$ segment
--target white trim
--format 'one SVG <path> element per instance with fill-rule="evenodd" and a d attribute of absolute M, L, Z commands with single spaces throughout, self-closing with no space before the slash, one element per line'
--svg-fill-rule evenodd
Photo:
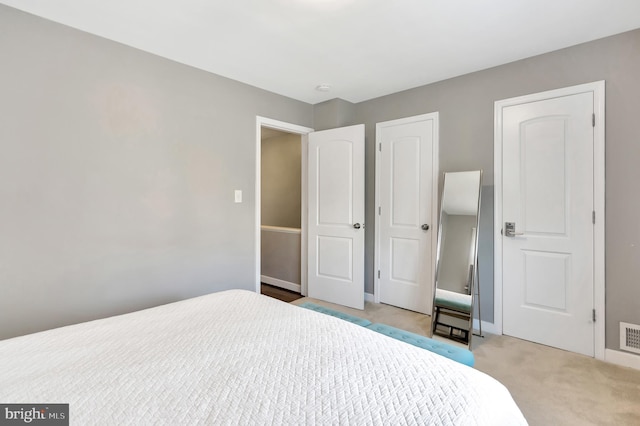
<path fill-rule="evenodd" d="M 307 134 L 314 131 L 314 129 L 306 127 L 277 120 L 272 119 L 259 116 L 256 116 L 256 119 L 258 127 L 265 127 L 273 129 L 282 131 L 288 133 L 301 134 L 299 135 Z"/>
<path fill-rule="evenodd" d="M 263 283 L 286 289 L 287 290 L 293 291 L 297 293 L 301 293 L 301 285 L 275 278 L 263 275 L 261 275 L 261 280 Z"/>
<path fill-rule="evenodd" d="M 308 166 L 308 133 L 301 135 L 301 219 L 301 291 L 300 291 L 303 296 L 308 296 L 308 242 L 307 238 L 308 220 L 308 174 L 307 170 Z"/>
<path fill-rule="evenodd" d="M 491 323 L 484 321 L 482 321 L 482 330 L 483 336 L 485 333 L 492 334 L 503 334 L 496 327 L 495 323 Z M 474 332 L 476 330 L 480 331 L 479 330 L 479 324 L 478 319 L 474 318 L 473 323 Z"/>
<path fill-rule="evenodd" d="M 502 110 L 503 106 L 497 101 L 494 106 L 494 325 L 496 330 L 496 334 L 502 335 L 503 331 L 502 316 L 502 272 L 502 257 L 502 163 Z"/>
<path fill-rule="evenodd" d="M 494 102 L 494 183 L 495 187 L 494 206 L 494 317 L 496 334 L 502 334 L 503 329 L 502 304 L 502 292 L 503 288 L 502 273 L 502 237 L 500 231 L 502 224 L 502 110 L 506 107 L 558 97 L 588 92 L 593 92 L 594 108 L 596 119 L 594 131 L 594 210 L 596 214 L 596 223 L 594 227 L 594 306 L 597 318 L 594 334 L 594 348 L 595 358 L 601 360 L 605 359 L 605 195 L 605 81 L 599 81 L 578 85 Z"/>
<path fill-rule="evenodd" d="M 635 369 L 640 370 L 640 356 L 625 352 L 609 349 L 605 349 L 604 354 L 604 361 L 614 364 Z"/>
<path fill-rule="evenodd" d="M 374 294 L 369 293 L 365 292 L 364 297 L 365 295 L 365 302 L 377 303 L 379 302 L 375 302 L 375 298 Z"/>
<path fill-rule="evenodd" d="M 283 233 L 297 234 L 301 234 L 301 228 L 296 228 L 284 227 L 265 225 L 261 225 L 261 230 L 265 231 Z"/>
<path fill-rule="evenodd" d="M 605 269 L 605 249 L 606 245 L 605 236 L 605 81 L 593 82 L 594 110 L 596 117 L 594 132 L 594 210 L 596 214 L 596 223 L 594 227 L 594 305 L 597 321 L 595 327 L 595 359 L 605 359 L 605 349 L 606 345 L 605 336 L 606 317 L 605 306 L 605 290 L 606 286 Z"/>
<path fill-rule="evenodd" d="M 438 190 L 439 168 L 439 112 L 434 112 L 393 120 L 376 123 L 375 148 L 375 172 L 374 239 L 374 302 L 380 304 L 380 280 L 377 273 L 380 267 L 380 245 L 379 239 L 380 229 L 379 216 L 377 212 L 380 202 L 380 186 L 379 181 L 380 167 L 380 152 L 378 147 L 381 142 L 380 134 L 383 127 L 407 124 L 422 121 L 433 120 L 433 126 L 432 165 L 432 206 L 431 219 L 432 217 L 431 232 L 432 266 L 431 270 L 435 273 L 435 254 L 437 250 L 437 228 L 436 223 L 438 219 Z M 427 307 L 427 311 L 431 313 L 433 300 L 430 300 Z M 433 296 L 433 280 L 432 285 L 431 293 Z M 434 273 L 432 278 L 435 278 Z"/>
<path fill-rule="evenodd" d="M 307 146 L 307 140 L 306 135 L 314 130 L 306 127 L 259 116 L 256 117 L 255 192 L 255 245 L 254 249 L 255 265 L 255 291 L 260 294 L 261 272 L 261 159 L 261 128 L 265 127 L 301 135 L 302 151 L 301 167 L 302 187 L 301 232 L 301 290 L 301 294 L 306 295 L 307 266 L 306 251 L 306 202 L 307 198 L 306 189 L 306 177 L 307 163 L 306 158 Z"/>

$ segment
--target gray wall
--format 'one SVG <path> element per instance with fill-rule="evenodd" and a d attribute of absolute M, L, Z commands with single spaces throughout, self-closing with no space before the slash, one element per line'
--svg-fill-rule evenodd
<path fill-rule="evenodd" d="M 301 135 L 289 134 L 282 134 L 282 136 L 273 137 L 262 140 L 261 159 L 261 220 L 263 225 L 297 228 L 301 227 Z"/>
<path fill-rule="evenodd" d="M 289 282 L 295 284 L 301 284 L 301 236 L 300 232 L 285 232 L 275 229 L 262 229 L 261 234 L 261 275 Z"/>
<path fill-rule="evenodd" d="M 478 239 L 478 275 L 479 273 L 480 299 L 474 299 L 474 317 L 490 323 L 494 323 L 494 288 L 493 284 L 494 274 L 493 258 L 494 242 L 494 236 L 493 232 L 494 224 L 493 210 L 494 202 L 494 186 L 482 186 L 479 230 Z M 478 300 L 481 303 L 478 310 Z M 474 289 L 474 293 L 477 293 L 478 289 Z"/>
<path fill-rule="evenodd" d="M 347 101 L 337 98 L 320 103 L 314 105 L 314 130 L 318 131 L 356 124 L 360 124 L 355 121 L 355 105 Z"/>
<path fill-rule="evenodd" d="M 191 68 L 0 6 L 0 143 L 3 151 L 0 157 L 0 292 L 0 338 L 131 310 L 227 288 L 253 288 L 254 247 L 255 115 L 260 115 L 318 129 L 358 123 L 366 123 L 366 223 L 374 223 L 374 129 L 377 122 L 436 111 L 440 111 L 440 172 L 483 168 L 485 186 L 493 186 L 493 107 L 496 100 L 599 80 L 607 81 L 606 178 L 606 248 L 607 348 L 618 349 L 618 321 L 640 324 L 640 286 L 636 283 L 640 272 L 640 200 L 633 185 L 640 180 L 640 130 L 636 124 L 640 101 L 640 29 L 631 32 L 356 104 L 339 100 L 314 107 Z M 373 227 L 366 227 L 366 291 L 373 292 Z M 492 283 L 481 278 L 482 300 L 492 300 Z M 233 189 L 243 189 L 245 203 L 233 204 Z"/>
<path fill-rule="evenodd" d="M 640 199 L 634 186 L 640 181 L 640 127 L 636 124 L 640 105 L 640 29 L 630 32 L 565 49 L 387 96 L 356 104 L 355 122 L 365 123 L 367 135 L 366 159 L 367 223 L 373 223 L 374 205 L 374 137 L 375 123 L 388 120 L 436 111 L 440 112 L 440 171 L 457 171 L 483 168 L 485 186 L 493 186 L 493 121 L 494 102 L 502 99 L 600 80 L 606 80 L 606 347 L 613 349 L 619 349 L 619 321 L 640 324 L 640 286 L 637 281 L 640 274 Z M 373 227 L 367 227 L 366 260 L 366 288 L 370 293 L 373 288 Z M 486 275 L 482 275 L 481 285 L 483 308 L 486 300 L 493 298 L 491 282 L 485 282 Z M 481 274 L 487 261 L 486 254 L 481 254 Z M 483 199 L 483 207 L 489 205 Z"/>
<path fill-rule="evenodd" d="M 125 312 L 230 288 L 255 289 L 255 191 L 256 115 L 311 127 L 313 106 L 206 73 L 0 5 L 0 219 L 0 338 Z M 234 189 L 243 190 L 244 203 L 234 204 Z"/>

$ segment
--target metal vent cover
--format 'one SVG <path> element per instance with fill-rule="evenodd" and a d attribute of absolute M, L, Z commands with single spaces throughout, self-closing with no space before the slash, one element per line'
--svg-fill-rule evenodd
<path fill-rule="evenodd" d="M 628 323 L 620 322 L 620 349 L 640 354 L 640 325 L 637 325 Z"/>

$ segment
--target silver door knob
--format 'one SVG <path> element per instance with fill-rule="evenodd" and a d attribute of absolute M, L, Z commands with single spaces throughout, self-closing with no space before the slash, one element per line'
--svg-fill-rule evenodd
<path fill-rule="evenodd" d="M 361 228 L 361 224 L 360 223 L 357 223 L 353 224 L 353 226 L 355 229 L 359 229 Z"/>
<path fill-rule="evenodd" d="M 513 222 L 505 222 L 505 229 L 504 227 L 505 233 L 503 234 L 507 237 L 513 237 L 523 235 L 525 234 L 521 232 L 516 232 L 516 224 Z"/>
<path fill-rule="evenodd" d="M 430 230 L 428 229 L 430 228 L 428 224 L 423 224 L 421 227 L 422 230 L 426 231 Z"/>

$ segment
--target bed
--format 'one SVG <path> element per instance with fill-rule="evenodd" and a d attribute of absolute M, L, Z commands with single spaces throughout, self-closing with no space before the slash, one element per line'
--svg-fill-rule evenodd
<path fill-rule="evenodd" d="M 132 313 L 0 341 L 0 403 L 69 403 L 71 425 L 160 424 L 349 424 L 520 425 L 526 422 L 507 389 L 488 375 L 435 354 L 339 319 L 243 290 L 230 290 Z"/>

